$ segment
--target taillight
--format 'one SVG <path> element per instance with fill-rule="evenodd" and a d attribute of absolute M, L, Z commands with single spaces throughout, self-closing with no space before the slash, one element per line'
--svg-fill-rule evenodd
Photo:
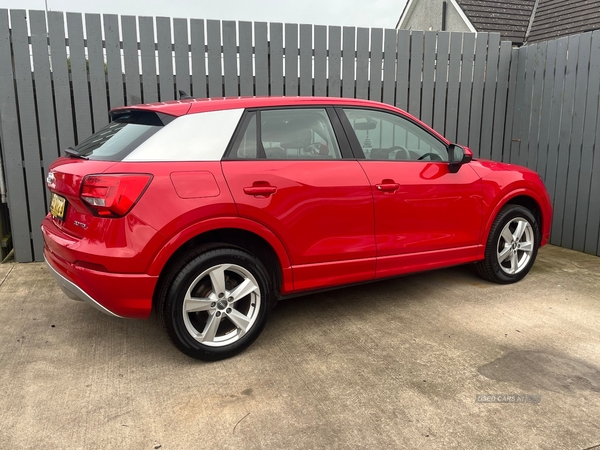
<path fill-rule="evenodd" d="M 127 214 L 137 202 L 151 181 L 153 175 L 147 174 L 100 174 L 96 175 L 89 175 L 85 177 L 82 183 L 81 194 L 81 198 L 94 215 L 102 217 L 121 217 Z"/>

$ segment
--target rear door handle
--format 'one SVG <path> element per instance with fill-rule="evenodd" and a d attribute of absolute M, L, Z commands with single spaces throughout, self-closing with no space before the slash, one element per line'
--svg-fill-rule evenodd
<path fill-rule="evenodd" d="M 393 180 L 383 180 L 385 181 L 380 184 L 376 184 L 377 191 L 378 190 L 384 192 L 393 192 L 399 189 L 400 185 L 397 183 L 393 182 Z"/>
<path fill-rule="evenodd" d="M 258 196 L 268 196 L 273 194 L 277 192 L 277 188 L 273 186 L 253 186 L 251 187 L 246 187 L 243 189 L 245 194 L 249 195 Z"/>

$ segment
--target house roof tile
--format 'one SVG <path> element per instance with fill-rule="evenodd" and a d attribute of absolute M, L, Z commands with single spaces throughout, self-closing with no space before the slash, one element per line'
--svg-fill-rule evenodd
<path fill-rule="evenodd" d="M 506 0 L 501 2 L 497 1 L 479 0 L 457 0 L 457 2 L 463 10 L 477 31 L 488 32 L 500 32 L 501 36 L 503 40 L 509 40 L 516 44 L 524 42 L 531 15 L 535 4 L 535 0 Z"/>

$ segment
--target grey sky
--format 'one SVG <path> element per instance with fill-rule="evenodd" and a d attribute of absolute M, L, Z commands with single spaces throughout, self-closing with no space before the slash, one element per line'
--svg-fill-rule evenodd
<path fill-rule="evenodd" d="M 242 0 L 106 0 L 99 1 L 79 0 L 48 0 L 48 9 L 57 11 L 111 13 L 126 15 L 136 15 L 231 20 L 300 23 L 331 25 L 346 25 L 368 27 L 394 28 L 407 0 L 303 0 L 299 1 L 279 0 L 260 0 L 256 1 Z M 0 0 L 0 7 L 12 9 L 37 9 L 42 10 L 46 7 L 44 0 Z"/>

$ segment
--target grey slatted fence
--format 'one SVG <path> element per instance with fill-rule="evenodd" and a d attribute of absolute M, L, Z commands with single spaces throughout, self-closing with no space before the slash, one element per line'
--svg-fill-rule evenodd
<path fill-rule="evenodd" d="M 600 256 L 600 139 L 600 30 L 527 46 L 513 51 L 513 60 L 518 65 L 517 76 L 512 85 L 507 111 L 507 118 L 512 112 L 513 118 L 512 131 L 507 129 L 505 143 L 511 140 L 509 161 L 530 167 L 541 175 L 553 200 L 554 212 L 551 236 L 552 244 Z"/>
<path fill-rule="evenodd" d="M 556 214 L 551 242 L 597 255 L 600 214 L 600 157 L 594 159 L 598 111 L 600 34 L 594 33 L 514 50 L 495 33 L 472 34 L 271 23 L 141 17 L 51 12 L 0 9 L 0 139 L 9 194 L 10 215 L 17 262 L 43 259 L 39 223 L 47 210 L 48 199 L 44 181 L 48 166 L 66 146 L 73 145 L 108 123 L 108 111 L 115 106 L 175 99 L 179 89 L 199 98 L 228 96 L 285 95 L 345 96 L 383 101 L 409 111 L 451 139 L 467 145 L 483 157 L 529 165 L 542 174 L 555 201 Z"/>

